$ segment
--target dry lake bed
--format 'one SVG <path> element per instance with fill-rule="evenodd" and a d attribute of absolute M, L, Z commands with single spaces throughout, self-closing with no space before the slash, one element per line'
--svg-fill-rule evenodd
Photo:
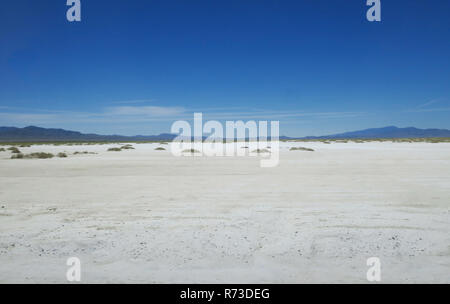
<path fill-rule="evenodd" d="M 450 283 L 450 143 L 406 143 L 376 142 L 356 143 L 286 142 L 281 144 L 279 166 L 272 168 L 260 168 L 259 157 L 174 157 L 168 150 L 156 151 L 156 147 L 169 148 L 165 145 L 129 143 L 135 148 L 113 152 L 106 149 L 123 146 L 118 144 L 98 145 L 41 145 L 19 148 L 25 154 L 35 152 L 66 153 L 68 158 L 36 159 L 11 159 L 11 151 L 0 152 L 0 283 L 65 283 L 68 257 L 79 257 L 84 283 L 365 283 L 368 257 L 379 257 L 381 264 L 381 280 L 385 283 Z M 311 147 L 314 151 L 288 151 L 294 146 Z M 78 151 L 97 154 L 73 154 Z"/>

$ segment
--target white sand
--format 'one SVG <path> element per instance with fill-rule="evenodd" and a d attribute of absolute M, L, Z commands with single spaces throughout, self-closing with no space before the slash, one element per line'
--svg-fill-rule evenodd
<path fill-rule="evenodd" d="M 76 146 L 36 146 L 21 149 L 25 154 L 34 151 L 54 152 L 95 151 L 96 155 L 69 155 L 67 159 L 29 160 L 10 160 L 10 152 L 0 152 L 0 283 L 25 282 L 66 282 L 66 258 L 73 256 L 80 257 L 82 265 L 82 282 L 245 283 L 366 282 L 366 259 L 373 256 L 381 258 L 383 282 L 433 282 L 450 283 L 450 143 L 332 143 L 283 143 L 279 166 L 275 168 L 259 168 L 259 158 L 240 157 L 200 158 L 187 157 L 175 158 L 167 151 L 153 151 L 157 144 L 133 144 L 136 149 L 119 152 L 105 152 L 108 147 L 116 145 Z M 312 147 L 316 152 L 288 151 L 291 146 Z"/>

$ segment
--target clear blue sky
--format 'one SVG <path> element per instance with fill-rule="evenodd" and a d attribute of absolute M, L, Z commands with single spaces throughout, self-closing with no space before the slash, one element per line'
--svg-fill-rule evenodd
<path fill-rule="evenodd" d="M 82 0 L 82 22 L 69 23 L 66 19 L 66 0 L 3 0 L 0 9 L 0 125 L 56 127 L 103 134 L 155 134 L 169 131 L 173 120 L 191 118 L 194 111 L 204 112 L 205 119 L 230 120 L 280 120 L 281 134 L 291 136 L 318 135 L 387 125 L 450 128 L 450 0 L 382 0 L 382 23 L 366 21 L 366 0 L 313 0 L 304 1 L 226 0 L 184 0 L 176 1 L 128 0 L 114 1 Z"/>

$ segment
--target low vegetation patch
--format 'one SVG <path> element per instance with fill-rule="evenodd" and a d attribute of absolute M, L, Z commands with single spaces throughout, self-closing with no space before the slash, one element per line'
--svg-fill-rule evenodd
<path fill-rule="evenodd" d="M 19 149 L 16 147 L 9 147 L 7 150 L 11 151 L 11 153 L 21 153 Z"/>
<path fill-rule="evenodd" d="M 267 149 L 257 149 L 253 151 L 251 152 L 253 153 L 269 153 L 271 152 Z"/>
<path fill-rule="evenodd" d="M 448 140 L 437 138 L 429 138 L 431 139 L 427 139 L 426 142 L 431 143 L 437 143 L 448 142 Z"/>
<path fill-rule="evenodd" d="M 120 149 L 125 150 L 131 149 L 135 149 L 132 145 L 128 144 L 126 145 L 125 145 L 121 147 L 120 148 Z"/>
<path fill-rule="evenodd" d="M 124 145 L 120 147 L 116 147 L 110 148 L 106 151 L 109 151 L 118 152 L 124 150 L 128 150 L 135 149 L 132 145 L 128 144 L 126 145 Z"/>
<path fill-rule="evenodd" d="M 109 148 L 107 151 L 119 152 L 123 150 L 120 148 L 115 147 L 113 148 Z"/>
<path fill-rule="evenodd" d="M 0 148 L 0 152 L 2 152 L 7 151 L 3 148 Z"/>
<path fill-rule="evenodd" d="M 201 152 L 195 149 L 186 149 L 181 152 L 186 153 L 199 153 Z"/>
<path fill-rule="evenodd" d="M 11 159 L 20 159 L 24 158 L 24 155 L 21 153 L 17 153 L 19 154 L 15 154 L 11 156 Z"/>
<path fill-rule="evenodd" d="M 161 151 L 166 150 L 166 149 L 162 147 L 158 147 L 153 150 Z"/>
<path fill-rule="evenodd" d="M 293 151 L 314 151 L 313 149 L 304 147 L 292 147 L 288 150 Z"/>
<path fill-rule="evenodd" d="M 40 152 L 35 152 L 37 153 L 33 153 L 24 155 L 24 158 L 29 158 L 46 159 L 53 158 L 54 156 L 54 155 L 50 153 Z"/>
<path fill-rule="evenodd" d="M 77 151 L 73 153 L 73 155 L 88 154 L 96 154 L 98 153 L 85 151 L 79 152 L 81 151 Z"/>
<path fill-rule="evenodd" d="M 56 155 L 60 158 L 67 158 L 67 154 L 65 153 L 61 152 Z"/>
<path fill-rule="evenodd" d="M 12 156 L 11 159 L 46 159 L 53 158 L 54 156 L 53 154 L 49 153 L 40 152 L 36 152 L 36 153 L 25 154 L 19 153 Z"/>

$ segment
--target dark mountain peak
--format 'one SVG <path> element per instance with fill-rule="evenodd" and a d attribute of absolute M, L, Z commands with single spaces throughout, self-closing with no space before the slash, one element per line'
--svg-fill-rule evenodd
<path fill-rule="evenodd" d="M 45 128 L 34 126 L 28 126 L 23 128 L 9 127 L 0 127 L 0 141 L 7 142 L 11 142 L 18 141 L 16 142 L 33 141 L 39 142 L 48 141 L 117 141 L 138 140 L 143 141 L 147 140 L 152 141 L 167 140 L 171 140 L 176 136 L 172 134 L 165 134 L 146 136 L 131 136 L 109 135 L 88 134 L 84 134 L 80 132 L 54 128 Z"/>
<path fill-rule="evenodd" d="M 444 129 L 420 129 L 413 127 L 400 128 L 395 126 L 386 126 L 388 127 L 374 128 L 362 130 L 342 133 L 322 136 L 314 137 L 304 137 L 307 138 L 327 139 L 331 139 L 335 138 L 338 139 L 349 138 L 347 139 L 356 138 L 420 138 L 443 137 L 450 137 L 450 130 Z"/>

